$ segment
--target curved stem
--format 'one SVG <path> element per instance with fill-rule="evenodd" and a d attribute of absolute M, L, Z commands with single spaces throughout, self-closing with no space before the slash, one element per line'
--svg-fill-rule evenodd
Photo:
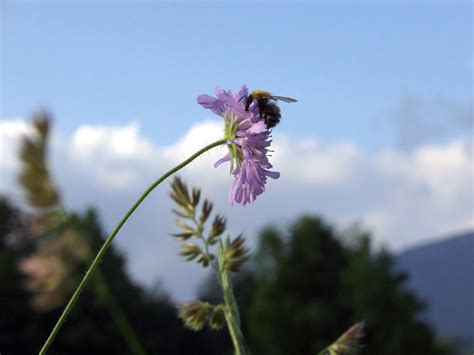
<path fill-rule="evenodd" d="M 226 143 L 227 139 L 223 139 L 208 145 L 197 152 L 181 163 L 164 174 L 157 180 L 144 192 L 127 212 L 106 240 L 102 246 L 82 280 L 69 301 L 48 338 L 41 349 L 39 354 L 43 355 L 47 353 L 47 351 L 61 327 L 88 281 L 93 274 L 103 256 L 109 247 L 114 238 L 124 224 L 142 202 L 157 186 L 167 178 L 187 165 L 203 153 L 213 148 Z"/>

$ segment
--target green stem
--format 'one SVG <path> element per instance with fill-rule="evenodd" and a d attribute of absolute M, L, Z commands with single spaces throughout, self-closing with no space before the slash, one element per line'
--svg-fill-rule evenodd
<path fill-rule="evenodd" d="M 187 165 L 203 153 L 213 148 L 226 143 L 227 139 L 222 139 L 206 146 L 181 163 L 164 174 L 157 180 L 144 192 L 127 212 L 106 240 L 99 251 L 85 275 L 66 306 L 63 312 L 43 346 L 39 354 L 42 355 L 46 354 L 54 339 L 68 315 L 74 306 L 83 289 L 94 272 L 103 256 L 109 247 L 115 236 L 128 219 L 148 195 L 164 180 Z"/>
<path fill-rule="evenodd" d="M 235 298 L 234 298 L 232 286 L 230 282 L 228 272 L 223 272 L 225 273 L 222 277 L 223 294 L 226 311 L 225 312 L 226 320 L 231 337 L 233 342 L 236 355 L 243 355 L 250 354 L 246 348 L 245 340 L 242 332 L 240 328 L 240 320 L 238 308 L 236 306 Z"/>
<path fill-rule="evenodd" d="M 204 254 L 209 258 L 211 266 L 213 267 L 217 274 L 218 280 L 223 293 L 225 309 L 225 316 L 227 325 L 235 350 L 235 355 L 250 355 L 250 352 L 247 346 L 242 332 L 240 326 L 240 318 L 238 306 L 235 299 L 231 282 L 230 273 L 226 270 L 225 265 L 226 260 L 224 247 L 221 240 L 218 241 L 218 253 L 216 261 L 211 259 L 208 239 L 203 236 L 203 224 L 201 223 L 193 216 L 191 219 L 194 223 L 196 227 L 196 237 L 204 243 Z"/>
<path fill-rule="evenodd" d="M 138 337 L 133 328 L 130 324 L 122 308 L 112 293 L 103 274 L 99 268 L 96 272 L 94 280 L 97 292 L 103 299 L 110 313 L 116 324 L 122 333 L 125 340 L 129 348 L 131 354 L 140 355 L 145 355 L 146 353 L 138 338 Z"/>
<path fill-rule="evenodd" d="M 192 220 L 196 226 L 196 230 L 197 234 L 196 233 L 197 238 L 203 242 L 205 250 L 205 254 L 209 259 L 210 264 L 212 268 L 217 272 L 215 273 L 219 273 L 217 264 L 214 259 L 213 261 L 210 257 L 211 254 L 209 250 L 209 244 L 207 240 L 203 235 L 203 225 L 193 217 Z"/>
<path fill-rule="evenodd" d="M 225 268 L 224 248 L 222 243 L 219 239 L 218 251 L 219 271 L 219 282 L 222 288 L 225 307 L 225 315 L 228 328 L 235 350 L 235 355 L 250 355 L 250 352 L 247 346 L 242 332 L 240 326 L 240 317 L 238 307 L 234 295 L 229 272 Z"/>

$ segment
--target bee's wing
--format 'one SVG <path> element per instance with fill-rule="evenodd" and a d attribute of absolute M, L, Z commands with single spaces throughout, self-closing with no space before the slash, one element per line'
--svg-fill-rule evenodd
<path fill-rule="evenodd" d="M 272 96 L 272 98 L 278 100 L 283 101 L 289 103 L 297 102 L 297 100 L 292 98 L 281 96 Z"/>

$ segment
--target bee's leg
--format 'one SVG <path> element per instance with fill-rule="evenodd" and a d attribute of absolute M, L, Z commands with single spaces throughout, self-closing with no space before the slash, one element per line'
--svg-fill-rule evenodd
<path fill-rule="evenodd" d="M 251 103 L 252 103 L 254 98 L 253 97 L 252 95 L 248 95 L 250 96 L 246 96 L 245 107 L 245 111 L 248 111 Z"/>

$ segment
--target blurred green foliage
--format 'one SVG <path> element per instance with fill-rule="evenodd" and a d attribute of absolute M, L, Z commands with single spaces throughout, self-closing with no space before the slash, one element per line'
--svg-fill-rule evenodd
<path fill-rule="evenodd" d="M 419 319 L 424 306 L 404 285 L 406 275 L 396 270 L 393 260 L 385 251 L 374 251 L 370 244 L 370 237 L 363 233 L 352 233 L 351 237 L 339 238 L 333 228 L 315 217 L 304 217 L 293 223 L 287 234 L 270 227 L 261 232 L 253 263 L 235 277 L 235 289 L 243 321 L 243 330 L 249 339 L 254 354 L 315 354 L 339 337 L 341 333 L 357 321 L 365 319 L 367 323 L 367 335 L 363 340 L 363 354 L 428 354 L 439 355 L 451 353 L 448 346 L 438 343 L 431 329 Z M 197 333 L 185 329 L 178 318 L 173 302 L 162 290 L 153 292 L 137 285 L 126 275 L 124 258 L 113 247 L 101 263 L 101 269 L 112 291 L 123 308 L 148 353 L 153 354 L 231 354 L 231 344 L 225 330 L 214 332 L 207 330 Z M 22 256 L 28 253 L 30 238 L 22 233 L 22 214 L 3 198 L 0 202 L 0 302 L 4 306 L 0 316 L 0 349 L 7 354 L 29 354 L 37 351 L 56 320 L 60 309 L 40 313 L 31 307 L 31 296 L 24 286 L 24 277 L 18 270 L 17 264 Z M 100 298 L 88 287 L 53 346 L 51 354 L 93 354 L 97 353 L 126 354 L 128 350 L 121 335 Z M 83 214 L 71 216 L 71 223 L 87 238 L 92 250 L 97 250 L 102 242 L 103 234 L 97 217 L 92 209 Z M 219 302 L 218 283 L 212 278 L 202 291 L 202 298 L 213 303 Z"/>
<path fill-rule="evenodd" d="M 2 307 L 0 314 L 0 353 L 17 355 L 36 354 L 60 315 L 61 307 L 47 312 L 41 312 L 32 306 L 32 296 L 25 286 L 25 277 L 18 270 L 18 265 L 22 257 L 28 254 L 32 247 L 30 236 L 21 232 L 23 215 L 5 199 L 0 199 L 0 303 Z M 213 349 L 208 339 L 208 332 L 196 333 L 184 328 L 177 316 L 175 306 L 168 296 L 159 288 L 155 291 L 147 290 L 136 284 L 130 279 L 125 270 L 125 259 L 111 246 L 100 267 L 105 278 L 115 297 L 122 307 L 146 350 L 150 354 L 219 354 L 218 350 Z M 51 349 L 50 354 L 127 354 L 129 351 L 117 326 L 112 320 L 103 298 L 98 297 L 91 284 L 84 292 Z M 72 216 L 70 223 L 87 237 L 92 250 L 97 250 L 102 243 L 104 236 L 94 210 L 88 210 L 84 214 Z"/>
<path fill-rule="evenodd" d="M 425 305 L 403 285 L 408 276 L 397 269 L 393 259 L 386 251 L 376 251 L 371 247 L 369 235 L 356 229 L 344 236 L 339 236 L 332 227 L 318 217 L 302 217 L 295 222 L 286 233 L 270 227 L 261 232 L 253 264 L 235 279 L 235 288 L 243 320 L 243 328 L 255 354 L 316 354 L 340 336 L 342 332 L 358 321 L 363 320 L 367 322 L 366 335 L 363 339 L 362 354 L 384 355 L 421 354 L 439 355 L 452 353 L 449 346 L 438 341 L 430 327 L 420 319 Z M 217 285 L 211 278 L 202 289 L 202 299 L 213 301 Z M 222 353 L 231 354 L 229 344 L 216 337 L 215 341 L 221 343 Z"/>

